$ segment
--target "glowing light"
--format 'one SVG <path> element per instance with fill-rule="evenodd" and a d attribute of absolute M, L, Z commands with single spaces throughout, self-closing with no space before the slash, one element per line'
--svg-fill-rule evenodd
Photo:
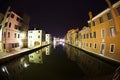
<path fill-rule="evenodd" d="M 20 40 L 19 41 L 19 45 L 22 46 L 23 46 L 23 42 Z"/>
<path fill-rule="evenodd" d="M 2 66 L 2 71 L 5 72 L 5 68 L 3 67 Z"/>
<path fill-rule="evenodd" d="M 30 64 L 24 63 L 24 67 L 27 68 L 29 65 Z"/>
<path fill-rule="evenodd" d="M 5 65 L 4 67 L 3 65 L 2 70 L 2 71 L 7 73 L 8 74 L 10 73 L 8 71 Z"/>
<path fill-rule="evenodd" d="M 25 38 L 25 33 L 21 33 L 20 36 L 21 38 Z"/>

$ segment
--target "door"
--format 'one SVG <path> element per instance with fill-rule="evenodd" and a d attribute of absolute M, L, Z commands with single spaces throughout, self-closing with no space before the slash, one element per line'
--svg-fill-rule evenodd
<path fill-rule="evenodd" d="M 105 44 L 103 43 L 101 43 L 101 47 L 100 54 L 103 54 L 104 56 L 105 48 Z"/>

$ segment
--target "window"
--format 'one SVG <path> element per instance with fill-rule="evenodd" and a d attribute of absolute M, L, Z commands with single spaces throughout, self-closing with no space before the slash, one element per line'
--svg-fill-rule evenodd
<path fill-rule="evenodd" d="M 108 20 L 112 19 L 112 17 L 111 13 L 107 13 Z"/>
<path fill-rule="evenodd" d="M 84 40 L 85 38 L 85 33 L 84 35 Z"/>
<path fill-rule="evenodd" d="M 6 36 L 6 32 L 4 32 L 4 39 Z"/>
<path fill-rule="evenodd" d="M 11 18 L 14 18 L 14 14 L 11 14 Z"/>
<path fill-rule="evenodd" d="M 120 17 L 120 6 L 117 8 L 116 8 L 119 15 Z"/>
<path fill-rule="evenodd" d="M 90 49 L 92 47 L 92 43 L 90 43 Z"/>
<path fill-rule="evenodd" d="M 8 32 L 8 38 L 10 38 L 10 32 Z"/>
<path fill-rule="evenodd" d="M 40 33 L 40 31 L 37 32 Z"/>
<path fill-rule="evenodd" d="M 40 38 L 40 35 L 37 37 Z"/>
<path fill-rule="evenodd" d="M 92 33 L 90 33 L 90 38 L 92 38 Z"/>
<path fill-rule="evenodd" d="M 14 44 L 12 42 L 12 48 L 14 48 Z"/>
<path fill-rule="evenodd" d="M 9 24 L 9 29 L 11 26 L 11 21 Z"/>
<path fill-rule="evenodd" d="M 88 40 L 89 36 L 87 33 L 87 38 Z"/>
<path fill-rule="evenodd" d="M 19 20 L 18 16 L 16 20 L 19 21 Z"/>
<path fill-rule="evenodd" d="M 34 56 L 30 55 L 31 58 L 34 58 L 32 57 Z"/>
<path fill-rule="evenodd" d="M 111 27 L 110 30 L 110 35 L 111 37 L 115 37 L 116 34 L 115 27 Z"/>
<path fill-rule="evenodd" d="M 17 47 L 17 43 L 15 43 L 15 47 Z"/>
<path fill-rule="evenodd" d="M 99 19 L 100 23 L 104 22 L 103 21 L 103 18 L 101 16 Z"/>
<path fill-rule="evenodd" d="M 96 32 L 94 32 L 94 38 L 96 38 Z"/>
<path fill-rule="evenodd" d="M 7 27 L 8 22 L 6 22 L 4 26 L 5 27 Z"/>
<path fill-rule="evenodd" d="M 14 29 L 17 29 L 18 27 L 19 26 L 15 25 Z"/>
<path fill-rule="evenodd" d="M 7 19 L 10 15 L 11 14 L 7 14 Z"/>
<path fill-rule="evenodd" d="M 115 47 L 115 45 L 114 44 L 110 44 L 110 53 L 114 53 Z"/>
<path fill-rule="evenodd" d="M 6 45 L 4 44 L 3 46 L 5 50 L 6 46 Z"/>
<path fill-rule="evenodd" d="M 20 34 L 18 34 L 18 38 L 20 38 Z"/>
<path fill-rule="evenodd" d="M 97 46 L 95 42 L 94 47 L 95 49 Z"/>
<path fill-rule="evenodd" d="M 16 39 L 16 33 L 14 34 L 15 36 Z"/>
<path fill-rule="evenodd" d="M 104 38 L 105 34 L 105 32 L 103 28 L 101 32 L 101 37 Z"/>

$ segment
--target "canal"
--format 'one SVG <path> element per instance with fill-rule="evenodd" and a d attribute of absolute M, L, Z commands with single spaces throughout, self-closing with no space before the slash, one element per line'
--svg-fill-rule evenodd
<path fill-rule="evenodd" d="M 56 45 L 52 46 L 52 45 L 46 47 L 34 52 L 27 54 L 15 59 L 8 62 L 0 65 L 0 80 L 112 80 L 113 77 L 115 73 L 115 71 L 118 66 L 115 66 L 108 63 L 100 60 L 85 53 L 85 52 L 68 45 L 64 45 L 60 44 L 62 45 Z"/>

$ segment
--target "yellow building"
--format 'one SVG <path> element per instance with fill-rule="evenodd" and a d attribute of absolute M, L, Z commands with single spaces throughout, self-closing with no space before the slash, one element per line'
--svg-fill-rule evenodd
<path fill-rule="evenodd" d="M 97 15 L 93 17 L 92 14 L 92 12 L 89 12 L 90 21 L 89 19 L 88 24 L 89 26 L 88 27 L 84 26 L 78 33 L 77 44 L 79 45 L 75 45 L 72 40 L 73 40 L 73 37 L 71 32 L 69 30 L 65 37 L 66 41 L 66 43 L 70 43 L 75 46 L 87 51 L 90 52 L 94 53 L 98 55 L 102 56 L 118 61 L 120 61 L 120 48 L 119 50 L 120 46 L 120 1 L 119 1 L 112 5 L 111 4 L 109 0 L 106 0 L 107 4 L 108 4 L 109 8 L 106 9 Z"/>
<path fill-rule="evenodd" d="M 70 29 L 67 33 L 65 37 L 66 41 L 66 43 L 73 44 L 71 45 L 76 45 L 77 43 L 78 33 L 78 29 Z"/>
<path fill-rule="evenodd" d="M 106 0 L 110 8 L 108 8 L 103 11 L 94 17 L 92 17 L 92 12 L 89 13 L 90 19 L 88 22 L 89 26 L 89 29 L 83 27 L 82 31 L 78 32 L 82 35 L 82 41 L 81 39 L 82 46 L 81 48 L 90 52 L 98 54 L 103 55 L 106 57 L 116 60 L 120 61 L 120 48 L 119 50 L 120 46 L 120 1 L 119 1 L 116 3 L 112 5 L 111 5 L 109 0 Z"/>

